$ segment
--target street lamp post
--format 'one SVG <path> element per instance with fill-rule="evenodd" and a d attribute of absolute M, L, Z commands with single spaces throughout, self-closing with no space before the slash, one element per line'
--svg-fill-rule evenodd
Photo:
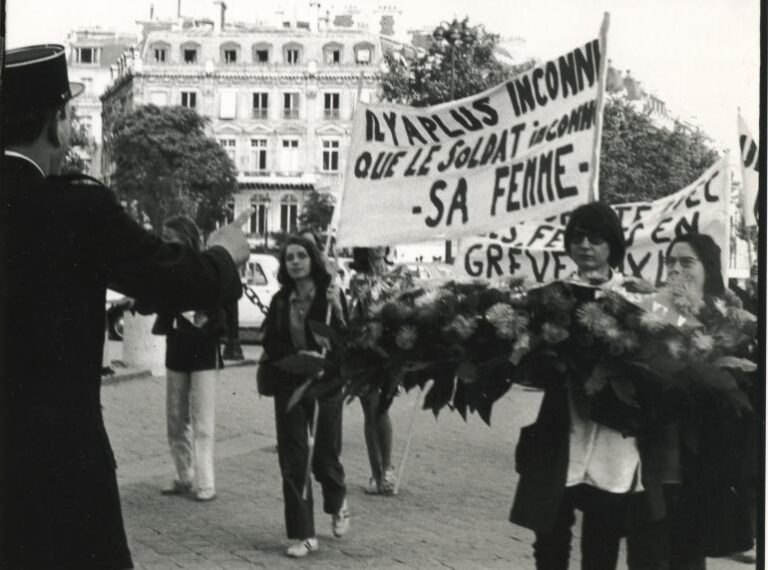
<path fill-rule="evenodd" d="M 263 200 L 264 208 L 264 248 L 266 253 L 268 246 L 268 226 L 269 208 L 271 200 L 267 197 Z"/>
<path fill-rule="evenodd" d="M 460 22 L 455 18 L 451 23 L 443 22 L 434 30 L 432 35 L 438 48 L 442 51 L 447 46 L 450 52 L 451 71 L 450 78 L 450 100 L 454 100 L 455 96 L 455 47 L 472 47 L 476 39 L 476 31 L 467 24 L 468 19 L 466 18 Z M 453 262 L 452 247 L 452 240 L 445 240 L 445 261 L 449 264 Z"/>

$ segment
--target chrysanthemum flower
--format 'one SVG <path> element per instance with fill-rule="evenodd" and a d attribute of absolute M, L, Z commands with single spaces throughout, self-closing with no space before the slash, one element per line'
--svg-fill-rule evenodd
<path fill-rule="evenodd" d="M 640 325 L 645 329 L 651 332 L 656 332 L 660 330 L 665 326 L 665 322 L 660 315 L 651 311 L 644 311 L 640 316 L 639 321 Z"/>
<path fill-rule="evenodd" d="M 567 339 L 569 335 L 569 330 L 555 324 L 548 323 L 544 323 L 541 330 L 542 336 L 545 341 L 551 344 L 557 344 Z"/>
<path fill-rule="evenodd" d="M 696 316 L 703 307 L 704 301 L 699 292 L 695 291 L 688 282 L 680 278 L 673 278 L 668 281 L 667 287 L 671 296 L 672 302 L 677 310 L 684 315 Z"/>
<path fill-rule="evenodd" d="M 667 348 L 671 356 L 675 358 L 679 357 L 685 350 L 683 344 L 677 339 L 669 339 L 666 343 Z"/>
<path fill-rule="evenodd" d="M 401 328 L 396 335 L 395 342 L 398 347 L 403 350 L 409 350 L 414 347 L 418 338 L 418 332 L 416 328 L 410 325 L 406 325 Z"/>
<path fill-rule="evenodd" d="M 426 290 L 423 294 L 415 298 L 414 303 L 415 307 L 422 307 L 434 305 L 438 301 L 441 296 L 441 292 L 436 289 L 429 289 L 431 290 Z"/>
<path fill-rule="evenodd" d="M 522 334 L 527 330 L 528 318 L 524 315 L 516 311 L 509 305 L 505 303 L 496 303 L 487 310 L 485 314 L 486 319 L 495 327 L 500 337 L 507 339 L 511 339 Z"/>
<path fill-rule="evenodd" d="M 705 334 L 697 330 L 692 336 L 691 341 L 694 347 L 698 350 L 704 352 L 710 352 L 714 347 L 714 339 L 711 335 Z"/>
<path fill-rule="evenodd" d="M 465 340 L 471 336 L 477 327 L 477 323 L 475 317 L 466 317 L 462 315 L 457 315 L 452 322 L 447 325 L 444 330 L 453 332 L 459 336 L 463 340 Z"/>
<path fill-rule="evenodd" d="M 601 337 L 604 331 L 609 328 L 618 328 L 618 324 L 616 320 L 605 312 L 601 306 L 596 302 L 589 302 L 583 304 L 578 308 L 576 313 L 578 321 L 588 330 Z"/>

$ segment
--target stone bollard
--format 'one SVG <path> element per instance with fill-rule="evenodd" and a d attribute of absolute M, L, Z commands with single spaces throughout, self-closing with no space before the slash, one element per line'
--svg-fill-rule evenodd
<path fill-rule="evenodd" d="M 126 310 L 124 315 L 123 350 L 123 362 L 127 367 L 144 370 L 149 370 L 153 376 L 164 376 L 166 372 L 165 367 L 165 356 L 166 340 L 165 336 L 153 335 L 151 331 L 156 315 L 147 315 L 133 314 L 130 310 Z"/>

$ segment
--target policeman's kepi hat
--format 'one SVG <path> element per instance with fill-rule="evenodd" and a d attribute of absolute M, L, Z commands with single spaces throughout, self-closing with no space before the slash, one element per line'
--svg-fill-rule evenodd
<path fill-rule="evenodd" d="M 83 92 L 84 84 L 69 82 L 65 49 L 62 45 L 47 44 L 24 47 L 8 50 L 5 54 L 5 67 L 2 80 L 2 100 L 4 112 L 25 112 L 62 105 Z"/>

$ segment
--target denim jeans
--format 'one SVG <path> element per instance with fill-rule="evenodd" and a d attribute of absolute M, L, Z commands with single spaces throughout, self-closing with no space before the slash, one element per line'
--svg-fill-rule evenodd
<path fill-rule="evenodd" d="M 281 387 L 275 395 L 275 412 L 278 446 L 278 455 L 283 484 L 284 508 L 287 538 L 301 540 L 315 536 L 312 488 L 310 481 L 306 500 L 302 496 L 309 450 L 307 429 L 311 426 L 315 404 L 313 400 L 302 400 L 289 412 L 286 408 L 292 392 Z M 319 414 L 312 467 L 312 471 L 322 490 L 324 513 L 335 514 L 341 509 L 346 495 L 345 474 L 340 459 L 342 443 L 342 421 L 343 399 L 339 396 L 319 400 Z"/>

